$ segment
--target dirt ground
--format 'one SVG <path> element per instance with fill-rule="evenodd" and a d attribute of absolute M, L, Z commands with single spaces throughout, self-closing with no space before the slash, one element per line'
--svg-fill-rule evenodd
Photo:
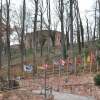
<path fill-rule="evenodd" d="M 66 77 L 64 76 L 60 76 L 62 77 L 54 76 L 50 77 L 45 81 L 47 81 L 47 85 L 48 87 L 52 87 L 53 90 L 56 91 L 64 92 L 78 95 L 83 96 L 92 96 L 96 98 L 96 100 L 100 100 L 100 88 L 96 87 L 94 84 L 93 77 L 95 76 L 92 74 L 85 74 L 87 75 L 74 76 L 76 75 L 71 75 L 67 77 L 67 82 L 65 82 Z M 6 92 L 0 93 L 0 100 L 43 100 L 44 96 L 44 95 L 37 94 L 33 94 L 32 91 L 35 90 L 42 90 L 42 89 L 44 86 L 44 78 L 38 78 L 40 77 L 34 79 L 25 79 L 19 80 L 20 86 L 20 88 L 16 90 L 12 90 L 8 92 Z"/>

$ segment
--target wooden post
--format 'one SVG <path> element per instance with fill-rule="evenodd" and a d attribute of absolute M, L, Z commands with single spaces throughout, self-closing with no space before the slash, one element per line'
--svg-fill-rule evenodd
<path fill-rule="evenodd" d="M 56 91 L 60 91 L 60 81 L 61 72 L 60 68 L 61 69 L 59 64 L 59 79 L 58 86 L 58 90 Z"/>
<path fill-rule="evenodd" d="M 69 81 L 68 80 L 68 64 L 66 62 L 66 69 L 65 78 L 65 82 Z"/>
<path fill-rule="evenodd" d="M 75 59 L 75 72 L 77 76 L 77 69 L 76 60 L 76 56 Z"/>
<path fill-rule="evenodd" d="M 37 66 L 37 78 L 39 78 L 39 67 L 41 66 Z"/>
<path fill-rule="evenodd" d="M 90 74 L 92 71 L 92 62 L 90 60 Z"/>
<path fill-rule="evenodd" d="M 59 91 L 60 89 L 60 82 L 61 70 L 61 66 L 59 64 Z"/>
<path fill-rule="evenodd" d="M 51 81 L 51 84 L 52 88 L 53 87 L 53 83 L 52 81 L 53 81 L 54 81 L 55 73 L 55 68 L 54 70 L 55 65 L 53 63 L 53 80 Z"/>
<path fill-rule="evenodd" d="M 55 70 L 54 67 L 54 63 L 53 65 L 53 77 L 54 75 Z"/>
<path fill-rule="evenodd" d="M 99 70 L 99 65 L 97 60 L 97 74 Z"/>
<path fill-rule="evenodd" d="M 83 71 L 83 75 L 85 71 L 85 57 L 84 55 L 83 62 L 83 68 L 84 66 Z"/>
<path fill-rule="evenodd" d="M 45 100 L 46 100 L 47 95 L 46 92 L 46 67 L 45 69 Z"/>
<path fill-rule="evenodd" d="M 67 79 L 68 81 L 69 73 L 69 67 L 67 63 Z"/>

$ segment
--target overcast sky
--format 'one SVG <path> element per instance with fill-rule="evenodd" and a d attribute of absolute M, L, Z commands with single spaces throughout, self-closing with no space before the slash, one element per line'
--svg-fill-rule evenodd
<path fill-rule="evenodd" d="M 85 15 L 85 11 L 88 10 L 93 7 L 93 2 L 94 4 L 95 0 L 78 0 L 79 2 L 79 6 L 81 13 L 84 13 Z M 22 0 L 11 0 L 11 2 L 17 6 L 17 7 L 21 4 Z M 28 3 L 32 0 L 26 0 L 28 5 L 30 4 Z M 54 0 L 50 0 L 52 1 Z M 4 1 L 5 1 L 6 0 L 4 0 Z"/>
<path fill-rule="evenodd" d="M 92 13 L 87 13 L 87 11 L 89 11 L 93 9 L 94 3 L 96 0 L 78 0 L 79 4 L 80 11 L 81 15 L 81 17 L 90 15 Z M 11 0 L 12 6 L 17 7 L 19 7 L 23 0 Z M 27 3 L 26 3 L 30 8 L 31 2 L 31 0 L 26 0 Z M 51 2 L 52 5 L 50 5 L 54 7 L 53 1 L 54 1 L 56 0 L 51 0 L 52 4 Z M 2 0 L 5 1 L 7 0 Z"/>
<path fill-rule="evenodd" d="M 93 3 L 96 1 L 94 0 L 77 0 L 79 1 L 79 5 L 81 12 L 85 12 L 85 11 L 90 9 L 93 5 Z M 13 3 L 17 5 L 17 6 L 21 4 L 22 0 L 11 0 Z M 26 0 L 28 4 L 31 0 Z M 50 0 L 52 1 L 54 0 Z"/>
<path fill-rule="evenodd" d="M 93 20 L 93 16 L 92 17 L 89 17 L 89 16 L 91 16 L 91 14 L 93 14 L 94 12 L 91 13 L 91 12 L 88 12 L 88 11 L 93 10 L 94 7 L 94 2 L 95 2 L 95 0 L 78 0 L 79 1 L 79 9 L 80 9 L 81 16 L 84 21 L 84 18 L 85 16 L 89 17 L 90 22 L 91 21 L 91 24 L 93 21 L 91 21 L 91 20 Z M 11 0 L 11 4 L 12 4 L 12 6 L 14 6 L 16 8 L 20 7 L 21 4 L 23 0 Z M 31 0 L 26 0 L 27 3 L 26 4 L 30 7 L 31 4 L 30 2 Z M 51 0 L 52 3 L 51 4 L 52 4 L 51 6 L 54 7 L 53 1 L 55 1 L 55 0 Z M 3 0 L 3 2 L 7 0 Z M 92 19 L 90 20 L 90 19 Z M 87 12 L 88 12 L 88 13 Z"/>
<path fill-rule="evenodd" d="M 87 13 L 87 11 L 92 10 L 94 5 L 95 0 L 78 0 L 79 2 L 79 6 L 82 19 L 83 18 L 86 16 L 91 15 L 91 13 Z M 19 7 L 23 0 L 10 0 L 12 1 L 12 5 L 13 4 L 17 7 Z M 26 0 L 28 6 L 30 7 L 30 1 L 32 0 Z M 51 6 L 53 6 L 54 8 L 54 6 L 53 2 Z M 51 2 L 55 1 L 56 0 L 51 0 Z"/>

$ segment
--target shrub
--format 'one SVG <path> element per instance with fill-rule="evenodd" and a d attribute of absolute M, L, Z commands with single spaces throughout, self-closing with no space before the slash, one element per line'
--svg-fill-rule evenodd
<path fill-rule="evenodd" d="M 98 54 L 96 59 L 98 62 L 100 66 L 100 56 Z"/>
<path fill-rule="evenodd" d="M 100 86 L 100 74 L 97 74 L 94 78 L 95 85 Z"/>

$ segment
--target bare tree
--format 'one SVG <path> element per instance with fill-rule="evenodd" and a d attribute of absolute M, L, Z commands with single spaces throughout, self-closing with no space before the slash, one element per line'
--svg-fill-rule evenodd
<path fill-rule="evenodd" d="M 52 34 L 51 38 L 52 42 L 52 45 L 55 49 L 55 44 L 56 36 L 57 28 L 59 24 L 59 21 L 57 19 L 54 23 L 54 32 L 52 32 L 51 36 Z"/>
<path fill-rule="evenodd" d="M 22 10 L 24 10 L 22 9 L 22 6 L 20 7 L 21 8 L 13 11 L 13 18 L 12 18 L 12 21 L 14 25 L 14 29 L 17 34 L 16 34 L 16 37 L 20 45 L 21 43 L 22 22 L 23 20 L 22 20 L 22 16 L 23 14 L 22 13 L 24 12 Z M 26 17 L 25 17 L 25 28 L 24 28 L 25 29 L 25 33 L 27 33 L 28 32 L 28 30 L 32 28 L 32 12 L 30 11 L 30 9 L 26 9 L 25 13 L 26 12 L 26 14 L 25 15 Z M 32 48 L 32 42 L 30 46 L 30 48 Z M 30 36 L 30 39 L 32 41 L 32 37 Z M 24 38 L 24 43 L 26 38 Z M 24 35 L 25 35 L 25 34 Z M 25 36 L 24 36 L 25 37 Z M 20 49 L 21 49 L 21 48 Z"/>
<path fill-rule="evenodd" d="M 72 51 L 73 45 L 73 0 L 70 0 L 70 47 Z"/>
<path fill-rule="evenodd" d="M 43 53 L 43 47 L 46 41 L 46 38 L 43 36 L 41 36 L 40 39 L 39 43 L 40 42 L 41 55 L 42 57 Z"/>
<path fill-rule="evenodd" d="M 49 58 L 50 50 L 50 43 L 51 31 L 51 7 L 50 0 L 47 0 L 47 13 L 48 25 L 48 33 L 49 31 L 48 38 L 48 56 Z"/>
<path fill-rule="evenodd" d="M 16 37 L 19 43 L 20 54 L 21 60 L 21 70 L 23 73 L 23 68 L 25 53 L 25 42 L 24 44 L 25 40 L 25 35 L 26 25 L 27 27 L 26 22 L 26 0 L 23 0 L 23 3 L 21 4 L 23 4 L 20 8 L 19 10 L 15 10 L 13 11 L 14 13 L 12 20 L 14 24 L 14 28 L 17 34 L 16 33 Z"/>
<path fill-rule="evenodd" d="M 40 44 L 40 48 L 41 50 L 40 49 L 41 53 L 40 51 L 42 57 L 43 54 L 43 47 L 46 41 L 46 37 L 42 34 L 43 32 L 42 33 L 43 29 L 43 15 L 45 11 L 43 8 L 43 0 L 41 0 L 40 11 L 40 36 L 39 40 Z"/>
<path fill-rule="evenodd" d="M 62 49 L 62 53 L 64 60 L 66 57 L 66 48 L 65 44 L 64 31 L 64 14 L 63 16 L 64 12 L 64 4 L 63 0 L 59 0 L 61 1 L 58 3 L 62 4 L 60 6 L 60 10 L 61 18 L 60 16 L 61 26 L 61 41 Z"/>
<path fill-rule="evenodd" d="M 41 0 L 40 11 L 41 16 L 40 14 L 41 24 L 40 29 L 42 33 L 43 25 L 43 0 Z"/>
<path fill-rule="evenodd" d="M 87 28 L 87 40 L 89 43 L 90 38 L 89 33 L 89 25 L 88 18 L 86 16 L 86 20 Z"/>
<path fill-rule="evenodd" d="M 62 56 L 65 60 L 66 56 L 66 48 L 65 41 L 64 28 L 64 1 L 62 0 L 57 0 L 59 1 L 55 4 L 58 4 L 56 7 L 57 14 L 61 24 L 61 50 Z"/>
<path fill-rule="evenodd" d="M 7 43 L 7 51 L 8 65 L 8 82 L 10 79 L 10 71 L 11 61 L 11 57 L 10 44 L 10 17 L 9 19 L 10 15 L 10 0 L 6 0 L 7 13 L 6 11 L 7 15 L 7 20 L 6 25 L 6 29 Z M 9 82 L 9 86 L 10 88 L 10 84 Z"/>
<path fill-rule="evenodd" d="M 99 41 L 100 39 L 100 0 L 98 0 L 99 10 Z"/>
<path fill-rule="evenodd" d="M 96 28 L 97 20 L 96 22 L 97 18 L 96 19 L 97 15 L 97 1 L 96 1 L 95 14 L 95 19 L 94 32 L 93 39 L 95 42 L 96 34 Z"/>
<path fill-rule="evenodd" d="M 80 16 L 78 4 L 78 1 L 76 0 L 75 5 L 77 6 L 75 7 L 76 13 L 76 17 L 77 29 L 77 40 L 79 52 L 80 55 L 81 53 L 81 47 L 80 34 Z"/>
<path fill-rule="evenodd" d="M 1 0 L 1 4 L 0 13 L 0 70 L 2 65 L 1 59 L 2 61 L 1 57 L 2 59 L 2 0 Z"/>
<path fill-rule="evenodd" d="M 66 8 L 66 18 L 67 16 L 66 21 L 66 34 L 67 46 L 66 45 L 68 51 L 70 45 L 69 40 L 69 17 L 68 8 Z"/>
<path fill-rule="evenodd" d="M 34 71 L 35 73 L 37 69 L 36 62 L 36 38 L 38 37 L 36 37 L 37 23 L 38 10 L 38 6 L 39 0 L 34 0 L 35 4 L 35 9 L 34 22 L 34 31 L 32 35 L 33 40 L 32 38 L 33 48 L 33 61 L 34 67 Z"/>
<path fill-rule="evenodd" d="M 23 10 L 22 21 L 22 25 L 21 38 L 21 63 L 22 71 L 23 73 L 23 69 L 24 59 L 24 47 L 25 49 L 24 40 L 25 28 L 25 22 L 26 10 L 26 0 L 23 0 Z"/>
<path fill-rule="evenodd" d="M 81 30 L 80 28 L 81 33 L 82 45 L 83 49 L 84 47 L 84 30 L 82 22 L 82 19 L 80 17 L 80 26 Z"/>
<path fill-rule="evenodd" d="M 76 8 L 78 15 L 79 19 L 78 17 L 79 21 L 80 32 L 80 36 L 82 41 L 82 46 L 84 49 L 84 30 L 82 20 L 80 14 L 79 7 L 78 0 L 75 1 L 75 2 L 77 6 Z"/>
<path fill-rule="evenodd" d="M 80 36 L 80 32 L 78 19 L 77 17 L 77 40 L 78 44 L 79 54 L 81 54 L 81 47 Z"/>
<path fill-rule="evenodd" d="M 52 43 L 52 47 L 55 47 L 55 31 L 53 31 L 51 30 L 52 26 L 51 26 L 51 3 L 50 0 L 45 1 L 47 2 L 46 9 L 47 10 L 47 21 L 45 21 L 44 17 L 43 17 L 43 23 L 47 29 L 48 31 L 48 55 L 50 51 L 50 39 Z M 58 22 L 56 23 L 57 24 Z M 45 12 L 45 11 L 44 11 Z M 55 23 L 54 24 L 55 24 Z M 55 26 L 55 25 L 54 25 Z M 55 29 L 54 29 L 55 30 Z"/>

